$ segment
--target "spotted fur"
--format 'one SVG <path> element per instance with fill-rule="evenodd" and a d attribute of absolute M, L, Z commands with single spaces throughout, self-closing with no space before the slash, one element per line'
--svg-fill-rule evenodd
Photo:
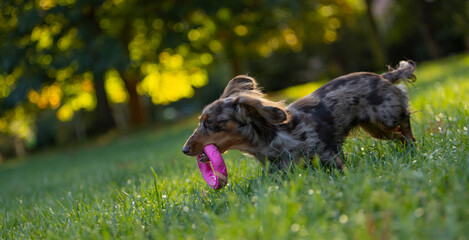
<path fill-rule="evenodd" d="M 366 72 L 353 73 L 335 79 L 324 85 L 312 93 L 287 106 L 282 102 L 275 102 L 265 99 L 255 80 L 247 76 L 237 76 L 229 82 L 221 97 L 206 107 L 200 118 L 200 124 L 184 145 L 183 152 L 188 155 L 193 156 L 200 154 L 206 144 L 215 144 L 221 152 L 231 149 L 236 149 L 254 156 L 263 165 L 269 162 L 273 169 L 285 169 L 298 162 L 301 157 L 309 159 L 318 154 L 322 164 L 342 169 L 344 164 L 342 145 L 352 129 L 361 127 L 377 139 L 397 139 L 407 145 L 416 140 L 411 131 L 408 100 L 405 90 L 395 85 L 401 81 L 415 81 L 414 71 L 416 66 L 413 61 L 401 61 L 398 67 L 380 75 Z"/>

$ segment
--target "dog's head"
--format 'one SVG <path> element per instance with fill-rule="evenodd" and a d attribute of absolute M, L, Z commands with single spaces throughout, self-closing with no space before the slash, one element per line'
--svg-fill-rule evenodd
<path fill-rule="evenodd" d="M 194 132 L 189 138 L 182 149 L 183 153 L 190 156 L 195 156 L 202 153 L 204 146 L 211 144 L 217 146 L 218 150 L 222 153 L 230 149 L 237 149 L 241 150 L 246 149 L 251 145 L 258 144 L 259 140 L 273 134 L 268 130 L 274 130 L 274 125 L 286 121 L 287 115 L 283 103 L 275 103 L 265 99 L 257 83 L 253 78 L 242 75 L 234 78 L 229 82 L 220 98 L 204 108 L 201 116 L 199 125 Z"/>

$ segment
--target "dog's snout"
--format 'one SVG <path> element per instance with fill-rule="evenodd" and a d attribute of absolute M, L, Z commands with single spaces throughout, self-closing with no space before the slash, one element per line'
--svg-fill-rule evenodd
<path fill-rule="evenodd" d="M 188 146 L 184 146 L 182 149 L 182 152 L 187 155 L 189 155 L 190 151 L 190 148 Z"/>

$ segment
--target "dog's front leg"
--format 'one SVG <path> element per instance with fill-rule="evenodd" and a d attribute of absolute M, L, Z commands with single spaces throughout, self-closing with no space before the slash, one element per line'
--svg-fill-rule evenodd
<path fill-rule="evenodd" d="M 292 166 L 294 165 L 294 156 L 287 154 L 282 154 L 278 156 L 274 158 L 275 157 L 270 157 L 269 160 L 269 164 L 268 169 L 269 173 L 284 173 L 284 174 L 291 170 L 292 170 Z"/>
<path fill-rule="evenodd" d="M 329 168 L 333 167 L 341 171 L 344 169 L 344 165 L 345 159 L 343 153 L 339 150 L 341 149 L 335 150 L 332 148 L 327 148 L 318 152 L 322 166 Z"/>

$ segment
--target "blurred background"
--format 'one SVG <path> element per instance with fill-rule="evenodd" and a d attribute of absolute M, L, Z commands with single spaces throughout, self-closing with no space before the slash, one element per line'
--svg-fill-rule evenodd
<path fill-rule="evenodd" d="M 111 133 L 124 133 L 177 121 L 198 113 L 205 105 L 219 96 L 227 82 L 236 74 L 248 74 L 256 78 L 267 92 L 274 92 L 291 86 L 314 82 L 324 82 L 346 73 L 357 71 L 384 71 L 387 64 L 394 65 L 404 58 L 421 61 L 469 51 L 469 1 L 465 0 L 257 0 L 225 1 L 199 0 L 188 1 L 157 0 L 2 0 L 0 11 L 0 162 L 51 146 L 64 146 Z"/>

